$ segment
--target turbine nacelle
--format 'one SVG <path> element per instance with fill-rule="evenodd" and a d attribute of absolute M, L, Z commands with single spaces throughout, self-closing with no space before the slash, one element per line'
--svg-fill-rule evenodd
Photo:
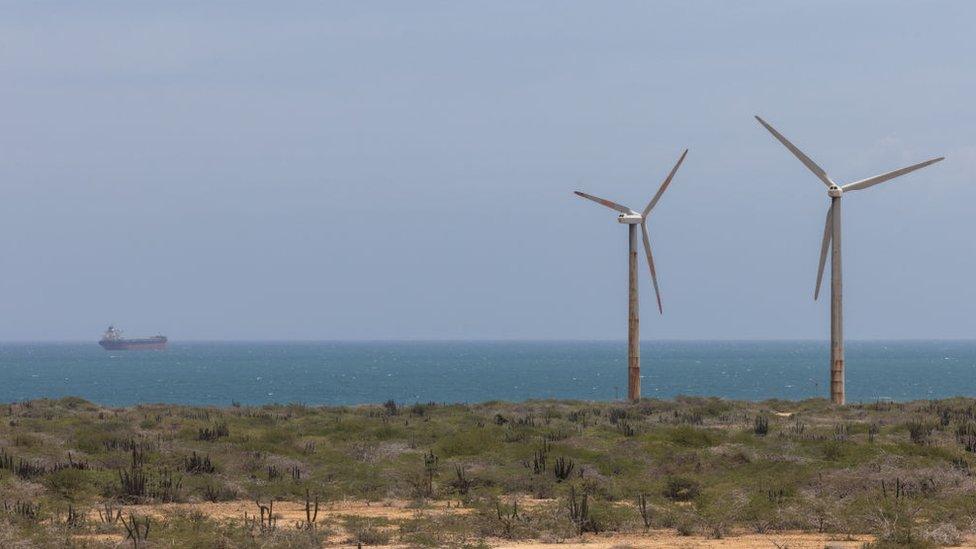
<path fill-rule="evenodd" d="M 841 197 L 844 193 L 868 188 L 878 184 L 912 172 L 941 161 L 944 157 L 934 158 L 909 166 L 864 179 L 848 183 L 842 186 L 836 184 L 822 168 L 762 118 L 756 116 L 757 121 L 764 127 L 779 141 L 819 179 L 828 187 L 827 193 L 832 199 Z M 815 301 L 819 295 L 827 256 L 831 249 L 835 227 L 835 223 L 840 223 L 839 214 L 835 220 L 834 213 L 835 207 L 839 207 L 839 202 L 832 202 L 828 209 L 826 216 L 814 296 Z M 839 237 L 839 224 L 836 228 Z"/>
<path fill-rule="evenodd" d="M 629 225 L 640 225 L 642 240 L 648 265 L 657 300 L 659 312 L 663 313 L 663 309 L 650 244 L 646 223 L 648 216 L 670 184 L 676 172 L 682 163 L 688 151 L 686 148 L 654 196 L 640 213 L 615 202 L 579 191 L 573 191 L 578 196 L 619 212 L 617 219 L 619 223 Z M 630 229 L 632 237 L 634 229 Z M 631 245 L 635 242 L 631 239 Z"/>

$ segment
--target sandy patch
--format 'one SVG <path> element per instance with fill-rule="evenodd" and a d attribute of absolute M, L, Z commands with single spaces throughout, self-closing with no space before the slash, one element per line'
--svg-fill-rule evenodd
<path fill-rule="evenodd" d="M 643 534 L 622 534 L 586 537 L 581 540 L 570 540 L 557 546 L 561 548 L 610 549 L 639 548 L 660 549 L 709 548 L 736 549 L 785 548 L 794 549 L 823 549 L 827 547 L 839 549 L 857 549 L 865 542 L 873 540 L 868 536 L 839 537 L 835 535 L 794 532 L 788 532 L 773 534 L 743 534 L 716 540 L 693 536 L 678 536 L 674 531 L 659 530 Z M 554 545 L 537 542 L 517 542 L 513 543 L 499 542 L 491 545 L 498 548 L 539 549 L 552 549 Z"/>
<path fill-rule="evenodd" d="M 120 533 L 87 533 L 85 534 L 75 534 L 72 536 L 75 540 L 102 543 L 118 543 L 124 540 L 124 536 Z"/>
<path fill-rule="evenodd" d="M 673 530 L 655 530 L 648 533 L 589 535 L 555 544 L 536 541 L 513 541 L 498 539 L 488 540 L 490 547 L 520 549 L 549 549 L 554 548 L 610 549 L 639 548 L 662 549 L 705 548 L 737 549 L 776 548 L 803 549 L 855 549 L 873 538 L 867 535 L 847 536 L 798 532 L 781 532 L 763 535 L 746 533 L 740 533 L 716 540 L 697 536 L 680 536 Z M 319 521 L 344 517 L 353 517 L 398 520 L 414 518 L 419 514 L 434 515 L 450 513 L 471 513 L 472 509 L 458 507 L 452 502 L 431 502 L 423 508 L 410 507 L 412 502 L 401 500 L 368 503 L 361 501 L 338 501 L 320 504 Z M 254 517 L 259 511 L 254 501 L 240 500 L 220 503 L 181 503 L 125 506 L 123 513 L 150 516 L 163 521 L 167 515 L 177 512 L 200 512 L 215 520 L 242 521 L 246 512 L 248 517 Z M 292 528 L 296 523 L 305 519 L 304 502 L 279 501 L 274 503 L 274 512 L 278 519 L 278 528 Z M 530 508 L 553 501 L 519 497 L 519 505 Z M 329 541 L 333 544 L 348 536 L 340 535 Z M 974 547 L 970 539 L 964 547 Z"/>
<path fill-rule="evenodd" d="M 393 520 L 413 518 L 419 513 L 432 514 L 455 513 L 471 513 L 473 509 L 453 507 L 457 504 L 446 502 L 431 502 L 422 508 L 411 507 L 409 501 L 388 501 L 368 503 L 360 501 L 320 502 L 319 519 L 346 516 L 352 516 L 366 518 L 381 518 Z M 259 507 L 254 501 L 246 500 L 224 502 L 178 503 L 123 506 L 123 512 L 126 516 L 130 513 L 141 516 L 149 516 L 161 519 L 167 515 L 177 512 L 199 512 L 215 520 L 243 520 L 246 512 L 249 518 L 260 514 Z M 306 519 L 305 502 L 275 501 L 272 509 L 279 522 L 279 526 L 290 527 L 294 522 Z M 267 500 L 260 503 L 267 506 Z"/>

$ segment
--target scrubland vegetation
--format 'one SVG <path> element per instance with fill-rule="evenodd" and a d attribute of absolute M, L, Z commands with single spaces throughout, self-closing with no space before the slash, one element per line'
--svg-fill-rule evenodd
<path fill-rule="evenodd" d="M 271 406 L 212 408 L 152 404 L 117 410 L 70 397 L 0 406 L 0 547 L 35 546 L 321 547 L 326 545 L 489 546 L 508 540 L 562 541 L 614 532 L 723 537 L 746 533 L 827 532 L 840 541 L 854 534 L 872 534 L 872 547 L 922 547 L 958 544 L 976 528 L 976 401 L 962 399 L 905 403 L 873 403 L 837 408 L 822 400 L 745 402 L 690 398 L 632 404 L 555 401 L 466 405 L 402 404 L 350 407 Z"/>

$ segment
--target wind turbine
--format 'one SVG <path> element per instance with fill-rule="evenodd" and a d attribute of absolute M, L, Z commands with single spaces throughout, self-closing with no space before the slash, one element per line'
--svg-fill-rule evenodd
<path fill-rule="evenodd" d="M 815 301 L 819 295 L 828 249 L 831 249 L 831 308 L 830 321 L 831 343 L 830 378 L 831 399 L 834 404 L 843 405 L 845 400 L 842 293 L 841 248 L 841 198 L 844 193 L 864 189 L 936 163 L 945 158 L 939 157 L 876 176 L 842 185 L 836 184 L 823 169 L 759 116 L 755 116 L 757 120 L 827 186 L 827 193 L 831 200 L 826 217 L 814 297 Z"/>
<path fill-rule="evenodd" d="M 628 225 L 629 241 L 629 303 L 628 326 L 628 400 L 635 401 L 640 400 L 640 362 L 639 339 L 639 314 L 637 280 L 637 244 L 636 225 L 640 223 L 643 240 L 643 244 L 657 300 L 659 312 L 663 315 L 663 309 L 646 224 L 647 217 L 669 185 L 688 152 L 687 148 L 681 155 L 677 162 L 654 196 L 641 213 L 611 201 L 578 191 L 574 194 L 620 212 L 617 222 Z"/>

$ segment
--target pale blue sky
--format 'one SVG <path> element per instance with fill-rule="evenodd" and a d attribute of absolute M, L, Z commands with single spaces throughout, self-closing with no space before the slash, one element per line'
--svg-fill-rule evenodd
<path fill-rule="evenodd" d="M 976 184 L 976 2 L 499 2 L 434 2 L 2 3 L 0 11 L 0 340 L 93 339 L 112 321 L 133 334 L 163 332 L 176 339 L 624 338 L 626 318 L 626 232 L 611 212 L 572 196 L 577 188 L 636 207 L 643 206 L 684 147 L 692 152 L 650 222 L 665 306 L 665 316 L 653 314 L 653 293 L 642 263 L 643 338 L 823 338 L 827 332 L 827 306 L 811 300 L 826 197 L 822 184 L 751 118 L 760 113 L 841 181 L 851 181 L 944 153 L 948 161 L 845 198 L 844 240 L 847 338 L 969 338 L 976 335 Z"/>

